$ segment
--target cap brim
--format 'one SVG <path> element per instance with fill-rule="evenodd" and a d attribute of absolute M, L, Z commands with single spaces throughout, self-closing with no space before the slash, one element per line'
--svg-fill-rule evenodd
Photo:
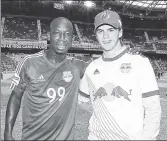
<path fill-rule="evenodd" d="M 100 26 L 104 25 L 108 25 L 114 27 L 115 29 L 119 29 L 118 28 L 112 25 L 107 23 L 104 23 L 99 25 L 93 30 L 96 31 Z"/>

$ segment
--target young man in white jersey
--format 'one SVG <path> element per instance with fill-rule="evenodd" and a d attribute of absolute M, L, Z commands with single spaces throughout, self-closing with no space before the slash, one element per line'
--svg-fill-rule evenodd
<path fill-rule="evenodd" d="M 85 102 L 87 101 L 89 96 L 93 107 L 93 113 L 90 119 L 89 124 L 89 140 L 155 140 L 159 132 L 161 115 L 161 110 L 159 94 L 159 90 L 153 70 L 148 58 L 144 57 L 140 55 L 134 55 L 127 53 L 127 48 L 121 44 L 122 30 L 122 25 L 121 20 L 119 16 L 115 11 L 106 10 L 96 15 L 94 23 L 96 35 L 97 39 L 100 44 L 103 51 L 102 57 L 98 58 L 88 65 L 85 72 L 80 84 L 80 91 L 79 100 Z"/>
<path fill-rule="evenodd" d="M 82 63 L 81 61 L 67 58 L 67 53 L 68 49 L 72 46 L 73 26 L 71 22 L 67 19 L 63 17 L 59 17 L 52 21 L 50 27 L 50 42 L 49 49 L 40 52 L 35 54 L 26 56 L 20 63 L 17 68 L 11 86 L 12 90 L 7 107 L 6 114 L 6 118 L 4 136 L 4 140 L 14 140 L 12 136 L 13 127 L 20 108 L 22 97 L 24 97 L 23 100 L 22 119 L 23 123 L 22 134 L 22 140 L 73 140 L 73 133 L 75 117 L 75 112 L 78 100 L 78 90 L 81 73 L 84 62 Z"/>

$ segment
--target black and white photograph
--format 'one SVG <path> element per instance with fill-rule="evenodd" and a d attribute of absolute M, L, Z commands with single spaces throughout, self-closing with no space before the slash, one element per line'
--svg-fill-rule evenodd
<path fill-rule="evenodd" d="M 167 0 L 103 0 L 93 1 L 39 0 L 1 0 L 1 140 L 7 141 L 10 140 L 68 140 L 167 140 Z"/>

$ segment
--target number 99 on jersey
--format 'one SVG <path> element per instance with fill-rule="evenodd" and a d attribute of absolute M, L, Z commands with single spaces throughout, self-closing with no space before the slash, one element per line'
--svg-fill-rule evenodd
<path fill-rule="evenodd" d="M 65 88 L 64 87 L 60 87 L 57 89 L 57 93 L 56 90 L 53 88 L 48 88 L 47 93 L 48 98 L 50 99 L 49 103 L 53 102 L 57 97 L 61 97 L 59 99 L 59 101 L 63 100 L 63 99 L 65 95 Z"/>

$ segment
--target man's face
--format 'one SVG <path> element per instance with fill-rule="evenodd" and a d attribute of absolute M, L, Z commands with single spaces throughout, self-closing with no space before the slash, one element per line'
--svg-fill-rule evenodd
<path fill-rule="evenodd" d="M 51 25 L 50 38 L 50 45 L 55 52 L 61 54 L 67 53 L 68 49 L 68 48 L 72 46 L 72 41 L 73 31 L 71 27 L 71 25 L 69 25 L 69 23 L 63 21 L 59 21 L 61 22 L 58 22 L 52 26 Z"/>
<path fill-rule="evenodd" d="M 117 29 L 109 25 L 103 25 L 99 27 L 96 31 L 96 35 L 97 39 L 101 46 L 103 50 L 108 51 L 109 51 L 115 48 L 116 44 L 118 43 L 119 39 L 122 35 L 122 30 Z"/>

